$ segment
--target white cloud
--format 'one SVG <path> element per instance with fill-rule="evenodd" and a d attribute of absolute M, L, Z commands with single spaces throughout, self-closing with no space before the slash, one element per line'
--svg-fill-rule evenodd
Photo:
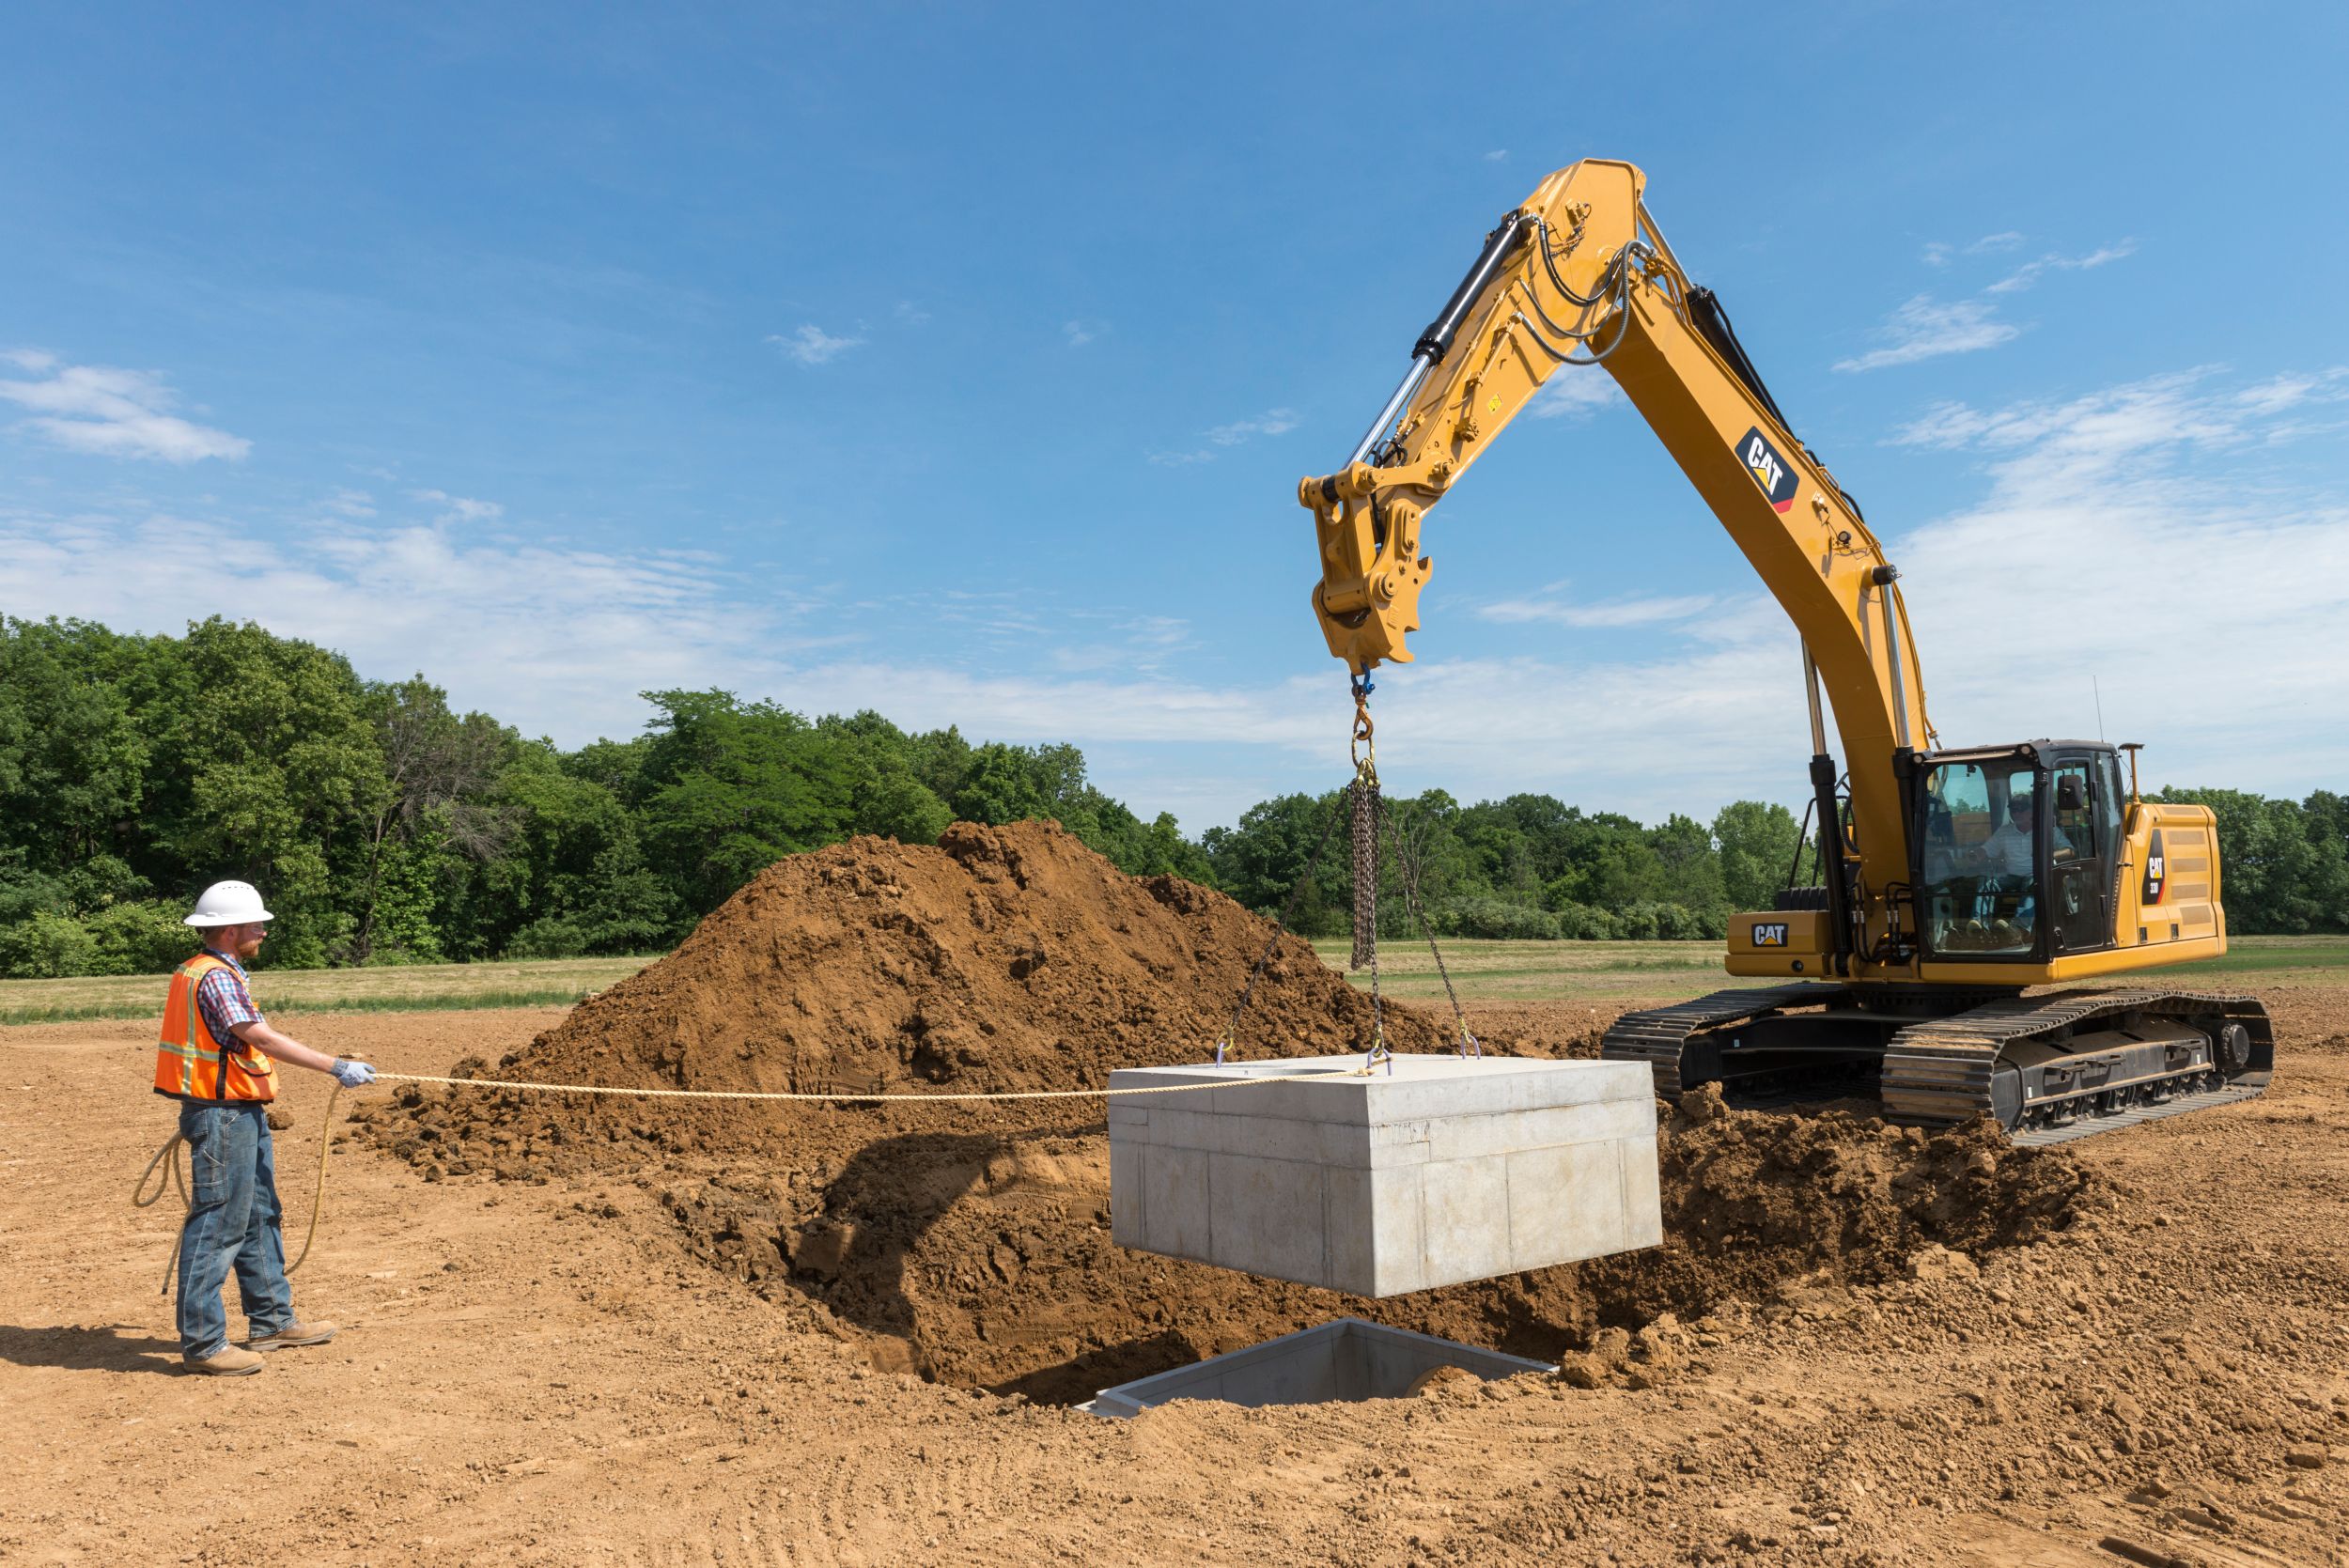
<path fill-rule="evenodd" d="M 1485 161 L 1491 163 L 1499 163 L 1505 162 L 1509 156 L 1509 151 L 1505 148 L 1487 151 L 1483 156 Z"/>
<path fill-rule="evenodd" d="M 1280 789 L 1331 787 L 1346 776 L 1342 674 L 1313 646 L 1282 662 L 1310 675 L 1201 675 L 1195 650 L 1222 643 L 1224 629 L 1127 611 L 1042 612 L 1029 594 L 965 594 L 944 601 L 835 606 L 681 552 L 528 545 L 422 523 L 326 521 L 270 542 L 215 518 L 68 516 L 0 509 L 0 609 L 95 618 L 124 629 L 168 630 L 215 609 L 348 651 L 366 675 L 399 675 L 420 665 L 459 701 L 570 744 L 642 727 L 641 689 L 720 686 L 817 712 L 873 706 L 915 728 L 956 723 L 970 737 L 1084 745 L 1100 785 L 1146 814 L 1173 807 L 1194 832 Z M 1951 744 L 2095 732 L 2094 677 L 2112 738 L 2147 740 L 2147 784 L 2219 784 L 2292 796 L 2349 774 L 2349 672 L 2338 629 L 2349 621 L 2349 497 L 2277 489 L 2268 447 L 2349 406 L 2349 369 L 2233 381 L 2216 370 L 2164 377 L 2071 399 L 1936 408 L 1895 439 L 1980 456 L 1982 495 L 1889 540 L 1918 634 L 1933 717 Z M 1401 793 L 1439 784 L 1468 800 L 1532 789 L 1654 819 L 1673 809 L 1704 815 L 1740 795 L 1798 801 L 1809 748 L 1795 632 L 1766 596 L 1628 595 L 1584 603 L 1558 583 L 1460 620 L 1525 627 L 1528 657 L 1459 657 L 1447 611 L 1413 640 L 1420 663 L 1381 672 L 1376 706 L 1382 775 Z M 847 643 L 865 614 L 972 629 L 958 656 L 865 658 Z M 1621 632 L 1556 647 L 1549 627 Z"/>
<path fill-rule="evenodd" d="M 2171 461 L 2193 448 L 2216 449 L 2245 445 L 2254 439 L 2256 408 L 2236 400 L 2198 396 L 2193 390 L 2209 372 L 2190 372 L 2152 379 L 2064 402 L 2023 401 L 1986 412 L 1954 401 L 1936 404 L 1924 416 L 1897 429 L 1890 443 L 1953 450 L 1970 447 L 2002 456 L 1996 471 L 2004 489 L 2030 494 L 2039 501 L 2092 495 L 2103 486 L 2127 479 L 2123 464 L 2135 469 L 2148 453 Z"/>
<path fill-rule="evenodd" d="M 2015 337 L 2021 329 L 1995 318 L 1994 307 L 1980 300 L 1962 300 L 1943 303 L 1927 295 L 1917 295 L 1896 309 L 1877 335 L 1889 339 L 1888 346 L 1836 363 L 1833 369 L 1845 372 L 1861 372 L 1948 354 L 1967 352 L 1994 347 Z"/>
<path fill-rule="evenodd" d="M 36 417 L 21 420 L 17 426 L 65 450 L 185 464 L 208 458 L 241 459 L 250 451 L 251 442 L 167 412 L 179 401 L 158 373 L 104 366 L 62 365 L 54 354 L 21 349 L 5 355 L 9 362 L 42 380 L 0 380 L 0 398 L 33 411 Z"/>
<path fill-rule="evenodd" d="M 1735 797 L 1799 800 L 1809 747 L 1799 685 L 1798 640 L 1782 621 L 1760 624 L 1755 635 L 1717 645 L 1656 644 L 1652 653 L 1596 661 L 1496 658 L 1437 660 L 1430 652 L 1407 672 L 1383 677 L 1378 726 L 1381 774 L 1398 791 L 1440 785 L 1465 800 L 1537 790 L 1592 807 L 1627 810 L 1653 821 L 1676 809 L 1707 817 Z"/>
<path fill-rule="evenodd" d="M 1255 436 L 1275 436 L 1286 433 L 1297 427 L 1298 420 L 1294 411 L 1281 407 L 1257 415 L 1213 427 L 1206 432 L 1207 440 L 1217 445 L 1229 447 L 1243 444 Z"/>
<path fill-rule="evenodd" d="M 2135 240 L 2124 240 L 2113 244 L 2100 248 L 2083 256 L 2072 257 L 2050 254 L 2025 265 L 2010 275 L 1989 285 L 1985 292 L 1995 294 L 2019 292 L 2031 287 L 2047 271 L 2083 271 L 2092 270 L 2133 255 L 2136 248 Z"/>
<path fill-rule="evenodd" d="M 343 517 L 353 519 L 364 519 L 378 515 L 373 496 L 367 492 L 349 488 L 336 488 L 323 505 L 326 509 Z"/>
<path fill-rule="evenodd" d="M 1068 348 L 1074 349 L 1082 347 L 1095 341 L 1100 330 L 1100 324 L 1073 319 L 1064 322 L 1063 331 Z"/>
<path fill-rule="evenodd" d="M 423 489 L 411 492 L 413 498 L 443 508 L 436 520 L 443 522 L 472 522 L 495 520 L 503 517 L 506 509 L 500 503 L 453 495 L 439 489 Z"/>
<path fill-rule="evenodd" d="M 910 301 L 900 300 L 894 308 L 894 315 L 900 323 L 909 327 L 920 327 L 927 324 L 932 318 L 931 313 Z"/>
<path fill-rule="evenodd" d="M 1531 598 L 1499 601 L 1479 607 L 1476 613 L 1483 619 L 1498 623 L 1544 623 L 1577 629 L 1617 629 L 1685 621 L 1704 612 L 1716 603 L 1712 596 L 1630 596 L 1581 604 L 1536 595 Z"/>
<path fill-rule="evenodd" d="M 2092 676 L 2100 684 L 2111 738 L 2146 740 L 2148 779 L 2298 793 L 2349 766 L 2349 661 L 2339 657 L 2340 627 L 2349 620 L 2349 502 L 2338 495 L 2287 495 L 2265 484 L 2255 454 L 2294 429 L 2277 416 L 2314 399 L 2349 397 L 2342 377 L 2280 378 L 2248 392 L 2213 390 L 2214 372 L 2158 378 L 2061 402 L 2027 402 L 1987 411 L 1949 404 L 1902 431 L 1899 441 L 1983 453 L 1992 485 L 1983 502 L 1922 526 L 1892 547 L 1909 593 L 1936 719 L 1952 743 L 2095 732 Z M 2310 382 L 2279 406 L 2265 389 Z"/>
<path fill-rule="evenodd" d="M 570 743 L 639 731 L 646 714 L 638 691 L 722 684 L 786 694 L 782 660 L 809 647 L 792 599 L 761 583 L 755 599 L 738 597 L 741 584 L 704 558 L 677 551 L 599 551 L 559 544 L 492 542 L 428 524 L 315 521 L 291 537 L 269 541 L 216 518 L 44 514 L 0 507 L 0 604 L 13 613 L 82 616 L 125 630 L 179 633 L 187 620 L 218 613 L 347 652 L 364 675 L 393 678 L 419 669 L 450 690 L 453 701 Z"/>
<path fill-rule="evenodd" d="M 2338 402 L 2343 395 L 2344 383 L 2349 383 L 2349 366 L 2338 366 L 2320 373 L 2282 375 L 2243 390 L 2234 396 L 2234 401 L 2255 413 L 2277 413 L 2312 401 Z"/>
<path fill-rule="evenodd" d="M 1524 411 L 1533 418 L 1584 421 L 1601 411 L 1628 403 L 1611 374 L 1570 367 L 1556 371 L 1534 397 L 1527 404 Z"/>
<path fill-rule="evenodd" d="M 1278 436 L 1295 429 L 1299 422 L 1295 411 L 1286 408 L 1275 408 L 1256 415 L 1211 427 L 1203 433 L 1208 446 L 1186 450 L 1174 449 L 1154 451 L 1146 458 L 1154 466 L 1179 468 L 1212 463 L 1218 456 L 1217 448 L 1237 447 L 1259 436 Z"/>
<path fill-rule="evenodd" d="M 1832 368 L 1843 372 L 1863 372 L 1950 354 L 1976 351 L 1999 345 L 2017 337 L 2023 329 L 1998 318 L 1994 297 L 2025 291 L 2049 271 L 2090 271 L 2134 254 L 2135 241 L 2124 240 L 2076 258 L 2049 253 L 1987 286 L 1978 297 L 1943 303 L 1927 294 L 1916 295 L 1898 307 L 1874 335 L 1885 340 L 1884 346 L 1837 362 Z M 1983 237 L 1964 247 L 1966 256 L 1983 255 L 2010 249 L 2023 241 L 2021 233 L 2010 231 Z M 1935 267 L 1946 266 L 1952 252 L 1947 243 L 1934 241 L 1924 248 L 1924 261 Z"/>
<path fill-rule="evenodd" d="M 2349 771 L 2349 660 L 2340 657 L 2340 627 L 2349 623 L 2349 496 L 2282 493 L 2265 481 L 2266 451 L 2318 412 L 2349 408 L 2349 371 L 2328 370 L 2228 387 L 2216 371 L 2166 377 L 2077 398 L 1981 410 L 1948 404 L 1909 427 L 1902 439 L 1983 454 L 1988 486 L 1982 498 L 1888 540 L 1916 628 L 1933 719 L 1951 745 L 2097 733 L 2096 686 L 2110 738 L 2146 740 L 2146 784 L 2218 784 L 2297 797 Z M 1382 675 L 1378 735 L 1382 773 L 1397 791 L 1439 784 L 1465 800 L 1531 788 L 1652 818 L 1670 809 L 1703 814 L 1741 795 L 1797 801 L 1807 747 L 1795 632 L 1766 595 L 1697 607 L 1658 596 L 1576 605 L 1551 589 L 1478 613 L 1492 621 L 1649 629 L 1601 659 L 1451 659 L 1438 621 L 1414 638 L 1419 664 Z"/>
<path fill-rule="evenodd" d="M 1064 673 L 1089 673 L 1109 669 L 1157 675 L 1172 657 L 1194 645 L 1190 624 L 1184 618 L 1146 614 L 1128 617 L 1099 628 L 1115 640 L 1056 644 L 1050 651 L 1051 668 Z M 1081 622 L 1109 622 L 1112 618 L 1097 613 L 1081 612 L 1076 618 Z"/>
<path fill-rule="evenodd" d="M 765 340 L 780 348 L 788 358 L 802 365 L 813 366 L 823 365 L 864 342 L 861 336 L 833 336 L 812 323 L 802 323 L 790 335 L 770 334 Z"/>
<path fill-rule="evenodd" d="M 1922 259 L 1928 266 L 1945 268 L 1954 256 L 1977 256 L 2000 253 L 2014 249 L 2026 238 L 2019 231 L 2004 231 L 1981 237 L 1960 247 L 1944 241 L 1928 241 L 1922 248 Z"/>

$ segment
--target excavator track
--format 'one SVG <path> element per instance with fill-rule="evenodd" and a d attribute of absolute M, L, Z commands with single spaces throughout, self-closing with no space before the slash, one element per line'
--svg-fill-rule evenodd
<path fill-rule="evenodd" d="M 2272 1027 L 2260 1002 L 2245 995 L 2147 990 L 2060 992 L 2030 997 L 1950 992 L 1939 1002 L 1952 1010 L 1927 1019 L 1863 1010 L 1851 986 L 1816 982 L 1719 991 L 1685 1003 L 1624 1015 L 1602 1039 L 1602 1059 L 1647 1063 L 1659 1095 L 1671 1099 L 1712 1078 L 1771 1089 L 1803 1082 L 1799 1072 L 1750 1077 L 1737 1072 L 1738 1036 L 1777 1029 L 1781 1062 L 1786 1035 L 1844 1030 L 1844 1045 L 1821 1056 L 1849 1063 L 1851 1031 L 1882 1030 L 1876 1090 L 1888 1119 L 1910 1125 L 1951 1125 L 1985 1113 L 2003 1124 L 2016 1146 L 2043 1146 L 2256 1096 L 2272 1077 Z M 2223 1060 L 2217 1031 L 2240 1025 L 2232 1045 L 2240 1059 Z"/>
<path fill-rule="evenodd" d="M 1990 1001 L 1954 1015 L 1910 1024 L 1893 1035 L 1886 1049 L 1880 1091 L 1888 1117 L 1905 1123 L 1947 1125 L 1985 1112 L 2009 1125 L 2011 1140 L 2021 1146 L 2045 1146 L 2155 1119 L 2255 1097 L 2272 1077 L 2273 1027 L 2256 998 L 2217 993 L 2132 990 L 2059 993 Z M 2213 1064 L 2136 1080 L 2097 1080 L 2097 1052 L 2054 1060 L 2086 1064 L 2064 1069 L 2066 1082 L 2046 1098 L 2016 1106 L 1994 1104 L 1994 1079 L 2002 1065 L 2012 1070 L 2018 1047 L 2048 1047 L 2123 1019 L 2176 1022 L 2198 1030 L 2239 1023 L 2248 1039 L 2248 1066 L 2231 1075 Z"/>
<path fill-rule="evenodd" d="M 1847 987 L 1813 982 L 1779 986 L 1760 986 L 1726 989 L 1671 1006 L 1626 1014 L 1603 1036 L 1600 1054 L 1603 1060 L 1645 1062 L 1652 1067 L 1657 1094 L 1674 1101 L 1689 1085 L 1684 1079 L 1683 1056 L 1696 1036 L 1788 1007 L 1831 1005 L 1848 999 Z"/>

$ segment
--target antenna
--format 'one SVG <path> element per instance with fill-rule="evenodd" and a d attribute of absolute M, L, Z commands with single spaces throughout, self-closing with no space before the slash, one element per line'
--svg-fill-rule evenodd
<path fill-rule="evenodd" d="M 2092 690 L 2094 694 L 2099 740 L 2104 740 L 2107 736 L 2101 706 L 2100 685 L 2096 676 L 2092 673 Z"/>

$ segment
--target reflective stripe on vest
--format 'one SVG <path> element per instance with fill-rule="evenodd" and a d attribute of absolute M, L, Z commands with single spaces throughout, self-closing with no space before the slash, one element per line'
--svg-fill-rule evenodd
<path fill-rule="evenodd" d="M 154 1087 L 160 1093 L 188 1099 L 234 1102 L 269 1101 L 274 1098 L 273 1066 L 266 1057 L 231 1038 L 225 1043 L 215 1038 L 196 999 L 197 986 L 213 970 L 233 969 L 226 961 L 204 952 L 183 963 L 172 976 L 159 1038 Z"/>

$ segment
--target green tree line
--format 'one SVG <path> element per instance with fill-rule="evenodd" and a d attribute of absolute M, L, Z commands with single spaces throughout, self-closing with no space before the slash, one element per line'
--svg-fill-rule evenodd
<path fill-rule="evenodd" d="M 1781 805 L 1741 800 L 1723 808 L 1708 825 L 1676 814 L 1656 828 L 1614 813 L 1586 814 L 1548 795 L 1521 795 L 1463 807 L 1441 789 L 1383 801 L 1378 922 L 1382 938 L 1411 932 L 1413 899 L 1439 935 L 1526 939 L 1719 939 L 1735 908 L 1767 908 L 1793 871 L 1802 838 L 1797 821 Z M 1299 793 L 1260 802 L 1230 828 L 1209 829 L 1201 842 L 1217 885 L 1254 908 L 1273 910 L 1297 893 L 1296 928 L 1315 937 L 1350 932 L 1353 881 L 1345 788 L 1318 798 Z M 1330 836 L 1317 862 L 1314 855 L 1326 831 Z"/>
<path fill-rule="evenodd" d="M 1165 813 L 1147 820 L 1094 786 L 1076 746 L 972 743 L 954 728 L 911 734 L 873 712 L 817 718 L 720 691 L 651 691 L 645 733 L 567 751 L 478 713 L 457 713 L 429 680 L 365 681 L 340 654 L 215 617 L 177 637 L 120 634 L 88 622 L 0 620 L 0 976 L 145 973 L 171 968 L 189 949 L 181 917 L 202 885 L 233 875 L 262 886 L 276 917 L 269 960 L 284 967 L 661 952 L 773 860 L 867 832 L 932 843 L 950 822 L 1054 818 L 1128 873 L 1183 875 L 1270 913 L 1297 895 L 1296 925 L 1311 935 L 1350 928 L 1351 870 L 1342 793 L 1276 797 L 1191 841 Z M 1656 826 L 1530 794 L 1469 805 L 1433 790 L 1386 802 L 1380 922 L 1384 936 L 1406 932 L 1414 895 L 1440 935 L 1532 938 L 1719 938 L 1734 909 L 1767 908 L 1801 849 L 1799 826 L 1782 806 L 1738 800 L 1704 823 L 1677 815 Z M 2349 801 L 2323 791 L 2298 803 L 2229 791 L 2180 791 L 2218 813 L 2232 928 L 2241 933 L 2337 931 L 2349 927 Z"/>
<path fill-rule="evenodd" d="M 873 713 L 817 719 L 715 691 L 650 691 L 653 718 L 642 736 L 566 751 L 478 713 L 457 713 L 423 676 L 392 683 L 362 680 L 341 655 L 218 618 L 192 625 L 184 637 L 123 635 L 91 623 L 0 619 L 0 975 L 17 977 L 167 970 L 190 950 L 182 919 L 195 892 L 219 877 L 239 877 L 261 886 L 275 918 L 268 961 L 288 967 L 662 951 L 773 860 L 867 832 L 932 843 L 951 822 L 1053 817 L 1128 871 L 1212 878 L 1204 855 L 1166 814 L 1148 823 L 1090 784 L 1077 747 L 971 744 L 953 728 L 910 735 Z"/>

